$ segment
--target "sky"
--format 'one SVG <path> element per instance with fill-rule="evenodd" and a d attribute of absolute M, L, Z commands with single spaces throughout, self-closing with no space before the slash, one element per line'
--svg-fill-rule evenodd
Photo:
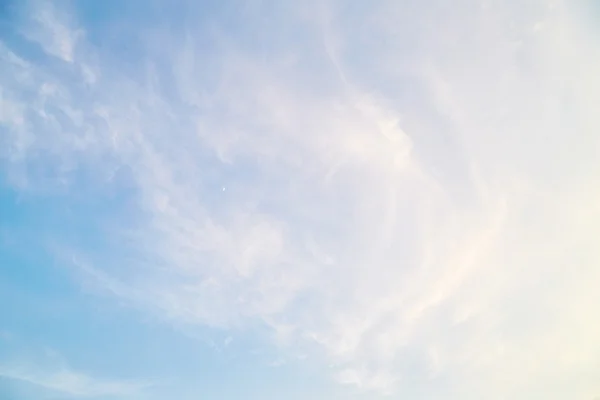
<path fill-rule="evenodd" d="M 600 9 L 594 0 L 306 0 L 174 0 L 84 1 L 0 0 L 0 398 L 11 400 L 195 400 L 278 399 L 529 400 L 600 399 L 600 43 Z"/>

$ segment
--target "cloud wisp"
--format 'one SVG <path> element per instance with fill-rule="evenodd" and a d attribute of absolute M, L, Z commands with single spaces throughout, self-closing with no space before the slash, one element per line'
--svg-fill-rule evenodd
<path fill-rule="evenodd" d="M 11 360 L 5 358 L 0 364 L 0 377 L 24 384 L 31 385 L 45 392 L 57 394 L 71 398 L 134 398 L 141 394 L 150 384 L 134 381 L 102 379 L 76 370 L 68 366 L 59 354 L 51 350 L 45 350 L 42 354 L 37 356 L 33 361 L 19 355 Z"/>
<path fill-rule="evenodd" d="M 138 394 L 143 387 L 136 383 L 117 381 L 107 381 L 95 379 L 87 375 L 63 368 L 55 371 L 40 371 L 36 369 L 26 368 L 22 366 L 14 366 L 10 367 L 1 367 L 0 374 L 3 378 L 19 381 L 37 386 L 49 391 L 78 398 L 111 397 L 119 397 L 130 396 Z"/>
<path fill-rule="evenodd" d="M 24 27 L 24 37 L 44 51 L 44 62 L 25 56 L 5 43 L 0 45 L 1 81 L 2 163 L 7 179 L 19 190 L 41 196 L 124 198 L 102 222 L 88 215 L 89 225 L 105 233 L 106 249 L 77 248 L 76 268 L 84 281 L 174 323 L 264 332 L 284 354 L 301 352 L 330 367 L 337 381 L 381 393 L 446 393 L 450 398 L 513 397 L 559 393 L 589 397 L 597 393 L 600 322 L 593 312 L 600 299 L 592 283 L 600 278 L 594 239 L 600 235 L 598 137 L 600 96 L 598 36 L 566 2 L 533 0 L 525 2 L 461 1 L 451 7 L 440 1 L 426 6 L 417 1 L 383 2 L 367 7 L 332 1 L 325 5 L 255 4 L 217 16 L 199 27 L 188 24 L 178 30 L 140 29 L 144 34 L 137 44 L 142 59 L 130 59 L 92 41 L 69 12 L 44 5 Z M 66 374 L 73 391 L 86 379 Z"/>

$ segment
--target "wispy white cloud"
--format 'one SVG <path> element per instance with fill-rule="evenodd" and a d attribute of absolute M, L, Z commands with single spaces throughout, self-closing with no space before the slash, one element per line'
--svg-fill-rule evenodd
<path fill-rule="evenodd" d="M 296 18 L 283 6 L 267 40 L 251 21 L 240 25 L 238 35 L 255 35 L 266 44 L 261 50 L 244 45 L 239 37 L 189 27 L 184 39 L 148 55 L 147 68 L 139 77 L 116 73 L 109 54 L 95 65 L 84 56 L 96 51 L 74 24 L 69 29 L 49 13 L 36 22 L 55 36 L 43 49 L 77 66 L 68 73 L 47 71 L 21 60 L 5 45 L 1 62 L 23 80 L 2 83 L 3 99 L 11 149 L 7 170 L 44 163 L 55 168 L 42 177 L 27 173 L 32 186 L 59 178 L 76 187 L 78 178 L 64 171 L 83 170 L 95 181 L 112 188 L 133 188 L 132 218 L 113 221 L 114 254 L 94 254 L 93 249 L 77 249 L 90 260 L 81 270 L 109 292 L 174 321 L 226 328 L 265 325 L 285 352 L 301 349 L 329 365 L 340 382 L 386 393 L 442 387 L 455 398 L 554 396 L 571 391 L 568 397 L 591 396 L 599 379 L 593 372 L 600 357 L 600 322 L 593 312 L 600 299 L 593 285 L 600 277 L 594 241 L 600 225 L 597 117 L 600 57 L 591 31 L 566 2 L 461 1 L 450 7 L 444 3 L 384 2 L 364 8 L 332 2 L 311 14 L 304 7 Z M 88 64 L 100 71 L 92 81 L 81 74 Z M 208 37 L 218 46 L 203 49 L 199 39 Z"/>
<path fill-rule="evenodd" d="M 62 369 L 54 371 L 41 371 L 34 369 L 24 367 L 20 366 L 3 367 L 0 370 L 1 377 L 19 381 L 37 386 L 47 390 L 59 392 L 70 396 L 81 397 L 120 396 L 128 396 L 135 395 L 144 387 L 136 382 L 100 380 L 81 373 L 66 369 Z"/>
<path fill-rule="evenodd" d="M 129 398 L 140 395 L 149 384 L 142 382 L 99 378 L 70 368 L 58 353 L 50 350 L 46 350 L 33 359 L 27 359 L 22 356 L 14 357 L 10 359 L 5 355 L 3 360 L 0 364 L 0 377 L 37 387 L 43 390 L 69 396 L 74 398 L 119 397 L 127 396 Z M 26 353 L 32 353 L 31 349 Z"/>
<path fill-rule="evenodd" d="M 27 38 L 40 44 L 45 52 L 66 62 L 73 63 L 74 59 L 77 42 L 82 38 L 83 30 L 73 28 L 73 24 L 69 20 L 70 16 L 59 7 L 50 2 L 35 1 L 27 4 L 28 11 L 31 17 L 30 25 L 25 28 L 23 32 Z"/>

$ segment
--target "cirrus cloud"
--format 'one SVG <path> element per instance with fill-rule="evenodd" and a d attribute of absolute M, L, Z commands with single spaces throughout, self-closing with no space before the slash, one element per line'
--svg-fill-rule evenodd
<path fill-rule="evenodd" d="M 264 332 L 285 355 L 300 351 L 329 366 L 339 382 L 382 393 L 419 393 L 462 398 L 503 397 L 588 398 L 597 392 L 600 324 L 593 311 L 600 299 L 592 283 L 600 277 L 595 242 L 600 224 L 597 157 L 599 148 L 597 107 L 599 103 L 597 32 L 579 21 L 579 11 L 564 2 L 533 0 L 522 3 L 493 1 L 434 2 L 426 6 L 415 1 L 383 2 L 368 6 L 332 1 L 326 5 L 256 4 L 220 15 L 204 24 L 172 30 L 146 30 L 138 45 L 143 59 L 130 59 L 95 44 L 65 11 L 42 4 L 24 34 L 45 52 L 44 62 L 21 55 L 5 43 L 1 46 L 2 80 L 3 165 L 8 178 L 21 190 L 74 198 L 74 192 L 101 197 L 120 193 L 124 199 L 104 222 L 88 216 L 89 223 L 105 233 L 107 250 L 76 248 L 78 272 L 85 281 L 175 323 Z"/>

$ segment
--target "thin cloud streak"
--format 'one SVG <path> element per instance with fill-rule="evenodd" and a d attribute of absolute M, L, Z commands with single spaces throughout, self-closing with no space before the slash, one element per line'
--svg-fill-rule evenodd
<path fill-rule="evenodd" d="M 54 371 L 40 371 L 32 369 L 27 369 L 20 366 L 14 367 L 2 367 L 0 370 L 0 377 L 23 382 L 37 386 L 47 390 L 57 392 L 78 398 L 105 396 L 129 396 L 136 395 L 144 386 L 136 383 L 117 381 L 105 381 L 96 379 L 81 373 L 63 369 Z"/>
<path fill-rule="evenodd" d="M 102 397 L 119 398 L 123 397 L 134 398 L 144 392 L 151 384 L 146 382 L 99 378 L 71 368 L 59 353 L 47 349 L 41 352 L 33 359 L 18 354 L 12 357 L 5 354 L 0 366 L 0 377 L 24 384 L 32 385 L 46 392 L 64 395 L 74 398 L 95 398 Z M 10 335 L 5 341 L 13 347 L 12 352 L 17 353 L 17 340 Z M 32 354 L 32 346 L 28 346 L 27 353 Z"/>
<path fill-rule="evenodd" d="M 110 221 L 111 249 L 125 258 L 78 248 L 73 253 L 88 253 L 78 271 L 106 292 L 171 322 L 242 330 L 261 323 L 284 352 L 307 351 L 317 363 L 331 365 L 333 377 L 342 383 L 385 394 L 425 391 L 429 381 L 454 398 L 473 399 L 492 393 L 517 399 L 571 387 L 575 398 L 599 391 L 593 371 L 600 356 L 600 325 L 593 311 L 600 298 L 590 283 L 600 279 L 593 239 L 599 235 L 598 149 L 599 55 L 573 13 L 564 2 L 529 1 L 525 3 L 463 1 L 450 8 L 439 1 L 427 8 L 415 2 L 384 2 L 365 11 L 334 2 L 311 17 L 295 18 L 284 6 L 277 17 L 290 25 L 283 44 L 272 38 L 270 51 L 249 50 L 229 36 L 207 51 L 198 41 L 206 32 L 189 27 L 182 46 L 175 40 L 153 57 L 169 59 L 167 67 L 149 56 L 142 77 L 115 73 L 110 55 L 91 57 L 97 51 L 77 26 L 61 25 L 49 10 L 35 27 L 46 40 L 30 35 L 51 55 L 73 66 L 59 71 L 44 71 L 2 46 L 2 62 L 19 81 L 2 80 L 2 122 L 8 128 L 8 153 L 2 153 L 8 176 L 20 176 L 32 188 L 50 187 L 62 181 L 66 197 L 87 179 L 109 190 L 128 190 L 132 199 L 118 211 L 131 217 Z M 94 83 L 84 77 L 91 64 L 97 72 Z M 251 21 L 238 29 L 254 32 Z"/>

